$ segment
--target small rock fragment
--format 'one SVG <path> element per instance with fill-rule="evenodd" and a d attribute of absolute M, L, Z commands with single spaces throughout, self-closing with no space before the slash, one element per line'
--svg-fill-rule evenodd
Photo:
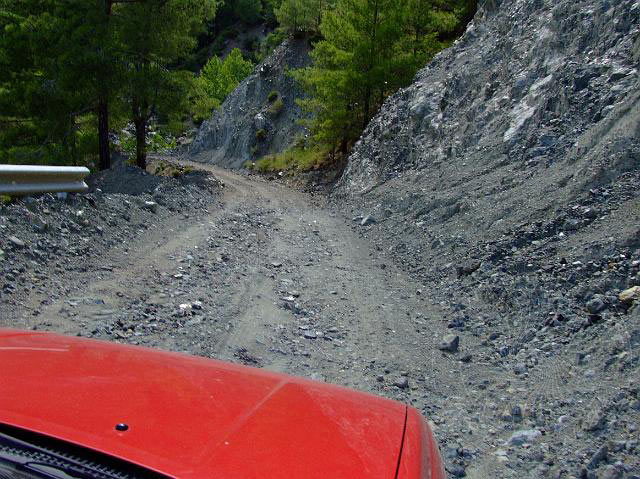
<path fill-rule="evenodd" d="M 393 385 L 401 389 L 405 389 L 408 388 L 409 384 L 408 379 L 407 377 L 400 377 L 396 379 L 395 379 Z"/>
<path fill-rule="evenodd" d="M 476 260 L 470 260 L 459 266 L 457 266 L 456 270 L 458 278 L 469 275 L 478 270 L 481 266 L 481 262 Z"/>
<path fill-rule="evenodd" d="M 522 363 L 516 363 L 513 368 L 513 370 L 515 374 L 520 375 L 524 374 L 527 372 L 527 368 L 526 364 Z"/>
<path fill-rule="evenodd" d="M 595 408 L 590 411 L 587 415 L 584 421 L 584 430 L 589 432 L 593 432 L 599 430 L 604 426 L 605 422 L 605 415 L 601 408 Z"/>
<path fill-rule="evenodd" d="M 602 461 L 606 460 L 608 453 L 608 446 L 605 444 L 598 449 L 594 454 L 591 459 L 587 467 L 589 469 L 596 469 Z"/>
<path fill-rule="evenodd" d="M 453 477 L 464 477 L 466 476 L 466 472 L 464 467 L 458 464 L 450 464 L 446 469 L 450 474 Z"/>
<path fill-rule="evenodd" d="M 538 439 L 542 435 L 540 430 L 535 429 L 529 430 L 521 430 L 514 432 L 508 440 L 507 445 L 512 446 L 518 446 L 527 443 L 531 443 Z"/>
<path fill-rule="evenodd" d="M 606 306 L 605 302 L 599 297 L 597 296 L 587 302 L 586 306 L 589 313 L 593 314 L 597 314 L 604 310 Z"/>
<path fill-rule="evenodd" d="M 366 215 L 362 220 L 360 224 L 362 225 L 360 226 L 366 226 L 377 223 L 376 222 L 376 220 L 373 216 L 369 215 Z"/>
<path fill-rule="evenodd" d="M 617 465 L 609 465 L 604 468 L 604 472 L 601 476 L 602 479 L 623 479 L 623 468 Z"/>
<path fill-rule="evenodd" d="M 630 288 L 623 291 L 619 294 L 619 300 L 626 304 L 630 304 L 639 299 L 640 299 L 640 286 L 634 286 Z"/>
<path fill-rule="evenodd" d="M 454 353 L 458 351 L 459 343 L 459 336 L 452 334 L 444 336 L 439 344 L 438 348 L 443 351 Z"/>
<path fill-rule="evenodd" d="M 158 212 L 158 207 L 159 207 L 158 203 L 157 203 L 153 201 L 145 201 L 143 207 L 143 208 L 148 210 L 155 214 Z"/>
<path fill-rule="evenodd" d="M 19 248 L 21 248 L 25 247 L 26 243 L 15 236 L 9 236 L 8 239 L 13 245 Z"/>

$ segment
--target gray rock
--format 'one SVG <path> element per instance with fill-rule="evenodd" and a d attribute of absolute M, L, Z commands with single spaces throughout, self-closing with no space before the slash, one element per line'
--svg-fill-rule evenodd
<path fill-rule="evenodd" d="M 316 339 L 318 336 L 316 332 L 312 330 L 308 330 L 304 331 L 304 338 L 309 339 Z"/>
<path fill-rule="evenodd" d="M 440 350 L 449 352 L 454 353 L 458 351 L 459 343 L 459 336 L 452 334 L 448 334 L 442 338 L 438 346 Z"/>
<path fill-rule="evenodd" d="M 519 446 L 526 443 L 532 443 L 541 437 L 542 434 L 540 430 L 534 429 L 528 430 L 519 430 L 513 433 L 507 442 L 507 445 L 512 446 Z"/>
<path fill-rule="evenodd" d="M 462 465 L 456 464 L 451 464 L 446 467 L 447 472 L 453 477 L 465 477 L 466 473 L 465 469 Z"/>
<path fill-rule="evenodd" d="M 606 308 L 606 304 L 605 303 L 599 295 L 587 302 L 586 306 L 589 313 L 594 314 L 600 313 L 602 311 Z"/>
<path fill-rule="evenodd" d="M 479 269 L 482 263 L 476 260 L 470 260 L 457 267 L 456 270 L 458 278 L 464 277 L 473 273 Z"/>
<path fill-rule="evenodd" d="M 606 416 L 603 410 L 598 407 L 596 407 L 589 410 L 584 420 L 583 426 L 585 431 L 592 432 L 600 430 L 604 425 L 606 421 Z"/>
<path fill-rule="evenodd" d="M 49 229 L 49 225 L 44 219 L 39 216 L 34 216 L 32 217 L 31 218 L 31 223 L 34 228 L 35 231 L 42 233 L 48 230 Z"/>
<path fill-rule="evenodd" d="M 373 216 L 369 215 L 366 215 L 362 220 L 360 224 L 362 225 L 360 226 L 366 226 L 377 223 L 376 222 L 376 220 Z"/>
<path fill-rule="evenodd" d="M 516 363 L 513 367 L 513 369 L 514 373 L 520 375 L 525 374 L 528 370 L 526 364 L 522 363 Z"/>
<path fill-rule="evenodd" d="M 159 204 L 153 201 L 145 201 L 143 205 L 143 208 L 152 212 L 152 213 L 157 214 L 159 209 Z"/>
<path fill-rule="evenodd" d="M 409 387 L 409 382 L 407 377 L 400 377 L 396 379 L 395 379 L 393 385 L 401 389 L 405 389 Z"/>
<path fill-rule="evenodd" d="M 14 246 L 18 248 L 23 248 L 26 246 L 25 242 L 15 236 L 9 236 L 8 239 L 9 242 Z"/>
<path fill-rule="evenodd" d="M 593 455 L 590 460 L 588 464 L 588 469 L 596 469 L 602 461 L 606 460 L 609 450 L 606 444 L 600 447 Z"/>
<path fill-rule="evenodd" d="M 619 465 L 607 465 L 604 469 L 601 476 L 602 479 L 622 479 L 624 476 L 624 472 L 623 468 Z"/>

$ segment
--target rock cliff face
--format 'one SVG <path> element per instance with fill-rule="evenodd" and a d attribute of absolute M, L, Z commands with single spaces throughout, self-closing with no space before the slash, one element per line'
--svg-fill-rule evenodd
<path fill-rule="evenodd" d="M 447 460 L 451 475 L 474 477 L 622 477 L 636 477 L 640 466 L 637 449 L 615 449 L 606 441 L 638 436 L 640 389 L 628 379 L 640 374 L 640 305 L 633 307 L 622 293 L 640 284 L 640 0 L 484 0 L 464 36 L 420 71 L 412 85 L 388 99 L 356 145 L 333 196 L 338 205 L 351 204 L 357 230 L 379 244 L 380 255 L 390 255 L 421 280 L 432 304 L 442 308 L 442 320 L 460 334 L 460 347 L 469 354 L 461 360 L 488 367 L 496 373 L 468 386 L 478 402 L 488 405 L 478 424 L 493 418 L 492 435 L 518 429 L 547 437 L 523 455 L 489 437 L 461 436 L 473 421 L 467 408 L 463 417 L 440 424 L 439 437 L 456 450 Z M 480 453 L 460 454 L 460 443 Z M 452 362 L 452 367 L 474 367 Z"/>
<path fill-rule="evenodd" d="M 498 238 L 522 224 L 545 222 L 588 224 L 592 219 L 578 218 L 578 210 L 566 210 L 570 204 L 586 204 L 602 197 L 599 192 L 615 187 L 625 178 L 637 175 L 640 164 L 640 3 L 636 0 L 485 0 L 464 36 L 416 75 L 415 83 L 389 99 L 355 146 L 336 193 L 352 197 L 379 217 L 401 222 L 420 249 L 430 245 L 470 245 Z"/>
<path fill-rule="evenodd" d="M 310 64 L 309 47 L 307 40 L 290 39 L 284 42 L 247 77 L 225 100 L 220 109 L 215 111 L 210 120 L 203 122 L 189 151 L 189 156 L 196 161 L 217 164 L 225 167 L 238 168 L 246 161 L 271 153 L 283 151 L 296 140 L 297 135 L 304 134 L 304 130 L 296 121 L 302 117 L 302 113 L 295 100 L 303 95 L 292 78 L 286 74 L 289 69 L 301 68 Z"/>
<path fill-rule="evenodd" d="M 480 4 L 479 12 L 463 37 L 418 74 L 414 84 L 388 100 L 379 115 L 370 125 L 352 155 L 341 185 L 344 191 L 356 193 L 398 176 L 403 172 L 414 172 L 425 179 L 456 170 L 457 181 L 488 185 L 487 176 L 512 172 L 522 180 L 534 177 L 551 178 L 555 172 L 572 172 L 571 190 L 607 183 L 622 171 L 634 169 L 638 153 L 638 98 L 640 47 L 638 32 L 640 2 L 632 0 L 518 0 L 486 0 Z M 554 184 L 555 178 L 544 182 L 543 189 Z M 482 188 L 476 196 L 486 196 L 487 190 Z"/>

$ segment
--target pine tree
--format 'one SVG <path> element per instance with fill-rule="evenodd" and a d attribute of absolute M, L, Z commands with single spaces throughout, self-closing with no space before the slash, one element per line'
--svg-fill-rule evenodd
<path fill-rule="evenodd" d="M 192 76 L 179 71 L 179 61 L 195 44 L 195 36 L 215 11 L 217 0 L 0 0 L 0 141 L 0 155 L 12 161 L 29 162 L 42 161 L 46 158 L 58 162 L 79 161 L 78 142 L 90 144 L 95 137 L 95 150 L 99 155 L 101 168 L 110 167 L 109 142 L 109 120 L 126 105 L 138 129 L 138 163 L 144 166 L 146 125 L 151 113 L 169 113 L 185 107 L 187 95 L 186 89 Z M 93 125 L 93 134 L 86 135 L 88 125 Z"/>
<path fill-rule="evenodd" d="M 454 31 L 458 24 L 458 18 L 456 14 L 456 5 L 449 0 L 408 0 L 406 21 L 407 31 L 407 45 L 406 49 L 412 52 L 415 68 L 422 66 L 436 53 L 448 45 L 446 39 L 447 35 Z"/>
<path fill-rule="evenodd" d="M 233 7 L 234 15 L 246 24 L 251 25 L 258 23 L 260 21 L 262 14 L 262 4 L 260 0 L 235 0 Z"/>
<path fill-rule="evenodd" d="M 410 82 L 418 68 L 422 66 L 436 53 L 449 44 L 450 38 L 460 27 L 461 18 L 468 19 L 476 0 L 339 0 L 335 7 L 325 11 L 320 24 L 321 41 L 317 42 L 312 53 L 313 66 L 292 73 L 308 94 L 308 98 L 299 102 L 312 116 L 308 124 L 315 140 L 334 149 L 339 145 L 342 152 L 357 138 L 388 95 Z M 316 0 L 284 0 L 294 5 L 300 3 L 308 5 Z"/>
<path fill-rule="evenodd" d="M 204 66 L 199 76 L 194 79 L 193 86 L 190 96 L 191 105 L 190 109 L 195 122 L 200 123 L 209 117 L 214 109 L 219 107 L 229 93 L 234 90 L 243 79 L 250 74 L 253 69 L 253 64 L 249 61 L 244 59 L 239 49 L 234 48 L 224 60 L 216 56 L 212 57 Z"/>
<path fill-rule="evenodd" d="M 335 147 L 339 142 L 342 150 L 346 150 L 348 143 L 358 137 L 359 133 L 370 119 L 379 101 L 402 80 L 398 78 L 398 71 L 402 66 L 398 59 L 398 45 L 403 36 L 403 0 L 338 0 L 335 9 L 327 10 L 319 28 L 324 39 L 316 43 L 312 56 L 314 62 L 312 67 L 297 71 L 294 75 L 310 95 L 310 99 L 301 102 L 303 107 L 314 114 L 311 126 L 315 139 Z"/>
<path fill-rule="evenodd" d="M 121 22 L 119 26 L 119 39 L 126 48 L 127 75 L 128 79 L 126 93 L 136 131 L 136 162 L 139 167 L 146 168 L 146 141 L 148 121 L 153 113 L 164 108 L 169 109 L 180 103 L 180 98 L 175 95 L 182 90 L 178 87 L 185 76 L 168 69 L 183 57 L 196 45 L 196 36 L 207 20 L 215 14 L 216 0 L 146 0 L 141 2 L 121 5 L 117 12 Z"/>
<path fill-rule="evenodd" d="M 322 17 L 323 12 L 333 3 L 328 0 L 283 0 L 280 6 L 274 10 L 275 14 L 280 26 L 291 34 L 304 33 L 311 33 L 318 32 Z"/>
<path fill-rule="evenodd" d="M 96 4 L 73 0 L 63 2 L 28 0 L 4 0 L 0 5 L 0 49 L 1 53 L 0 92 L 0 120 L 3 124 L 1 133 L 8 136 L 5 152 L 10 151 L 14 161 L 38 162 L 50 155 L 63 161 L 78 161 L 75 150 L 77 118 L 95 110 L 97 78 L 104 77 L 105 58 L 95 46 L 103 41 L 103 31 L 95 27 Z"/>

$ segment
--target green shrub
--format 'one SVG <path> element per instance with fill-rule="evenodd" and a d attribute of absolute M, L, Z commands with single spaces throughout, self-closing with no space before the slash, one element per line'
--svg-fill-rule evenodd
<path fill-rule="evenodd" d="M 147 148 L 149 152 L 158 152 L 163 153 L 169 150 L 176 148 L 177 144 L 175 139 L 170 135 L 165 134 L 161 132 L 156 132 L 155 134 L 151 133 L 147 135 Z M 137 141 L 135 136 L 127 133 L 122 133 L 120 137 L 120 150 L 125 153 L 131 154 L 135 154 L 137 145 Z M 135 157 L 134 159 L 134 165 L 135 163 Z"/>
<path fill-rule="evenodd" d="M 176 148 L 176 141 L 174 137 L 166 136 L 159 132 L 155 133 L 157 134 L 149 135 L 147 139 L 148 148 L 150 152 L 166 152 L 169 150 Z"/>
<path fill-rule="evenodd" d="M 136 152 L 136 139 L 134 135 L 131 135 L 124 133 L 120 137 L 120 148 L 122 152 L 132 154 Z"/>
<path fill-rule="evenodd" d="M 99 158 L 98 149 L 98 140 L 97 135 L 85 131 L 81 134 L 79 134 L 77 141 L 77 156 L 76 163 L 83 165 L 91 165 L 97 162 Z"/>
<path fill-rule="evenodd" d="M 161 130 L 163 133 L 171 136 L 178 137 L 184 134 L 187 128 L 187 126 L 183 120 L 178 118 L 170 118 L 167 123 L 167 124 L 162 126 Z"/>
<path fill-rule="evenodd" d="M 328 154 L 326 150 L 319 148 L 312 148 L 308 149 L 291 149 L 284 152 L 272 155 L 268 155 L 258 160 L 255 164 L 255 169 L 261 172 L 269 172 L 288 171 L 297 172 L 318 169 L 324 166 L 327 162 Z"/>
<path fill-rule="evenodd" d="M 280 97 L 279 97 L 271 104 L 267 110 L 267 111 L 270 115 L 275 117 L 279 115 L 283 109 L 284 107 L 284 103 Z"/>
<path fill-rule="evenodd" d="M 148 171 L 157 176 L 163 176 L 176 178 L 184 175 L 188 174 L 193 171 L 193 167 L 179 165 L 179 164 L 164 160 L 153 160 L 148 167 Z"/>
<path fill-rule="evenodd" d="M 274 90 L 269 93 L 267 98 L 270 103 L 272 103 L 278 99 L 280 95 L 278 91 L 277 91 Z"/>
<path fill-rule="evenodd" d="M 262 60 L 271 54 L 276 47 L 278 46 L 288 37 L 288 33 L 283 29 L 278 28 L 267 35 L 262 42 L 260 48 L 260 52 L 259 59 Z"/>
<path fill-rule="evenodd" d="M 191 107 L 191 114 L 195 123 L 199 124 L 210 116 L 213 110 L 218 107 L 224 100 L 253 69 L 253 62 L 244 59 L 239 49 L 234 48 L 224 60 L 216 56 L 212 57 L 204 66 L 199 76 L 194 79 L 190 97 Z"/>
<path fill-rule="evenodd" d="M 256 140 L 261 141 L 265 140 L 267 137 L 267 132 L 266 130 L 261 128 L 262 129 L 257 130 L 255 134 L 255 136 Z"/>

